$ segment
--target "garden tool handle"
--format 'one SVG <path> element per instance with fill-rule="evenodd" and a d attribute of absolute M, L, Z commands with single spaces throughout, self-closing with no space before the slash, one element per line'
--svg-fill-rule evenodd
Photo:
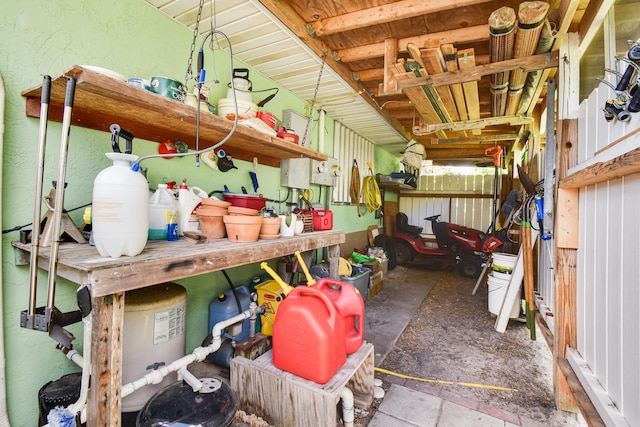
<path fill-rule="evenodd" d="M 307 285 L 309 286 L 313 286 L 316 282 L 316 281 L 311 275 L 301 255 L 300 251 L 295 251 L 295 255 L 299 261 L 300 265 L 302 268 L 306 278 L 307 278 Z"/>
<path fill-rule="evenodd" d="M 281 287 L 285 296 L 292 290 L 293 290 L 293 287 L 284 282 L 280 276 L 265 262 L 262 262 L 260 265 L 261 269 L 265 270 Z"/>

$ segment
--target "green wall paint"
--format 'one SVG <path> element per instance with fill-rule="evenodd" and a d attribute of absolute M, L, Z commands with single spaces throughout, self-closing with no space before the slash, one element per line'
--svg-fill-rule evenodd
<path fill-rule="evenodd" d="M 4 4 L 0 20 L 0 69 L 5 81 L 6 94 L 2 200 L 3 231 L 32 221 L 37 154 L 38 120 L 26 117 L 24 100 L 20 93 L 26 89 L 40 84 L 45 73 L 55 77 L 74 64 L 89 64 L 111 69 L 129 77 L 167 76 L 179 80 L 184 80 L 192 32 L 140 1 L 117 0 L 108 2 L 93 0 L 74 2 L 58 0 L 46 1 L 28 0 Z M 3 312 L 6 359 L 7 403 L 12 426 L 36 426 L 38 414 L 37 392 L 44 384 L 78 368 L 69 362 L 45 333 L 26 330 L 19 326 L 20 312 L 28 307 L 28 266 L 16 266 L 10 241 L 18 239 L 18 231 L 2 235 L 2 272 Z M 103 153 L 110 151 L 110 136 L 106 133 L 73 127 L 71 131 L 67 175 L 68 189 L 65 195 L 65 208 L 70 209 L 90 203 L 93 178 L 110 163 Z M 252 188 L 248 173 L 253 164 L 235 160 L 238 169 L 224 173 L 213 171 L 204 165 L 196 169 L 193 157 L 172 160 L 154 159 L 143 162 L 152 189 L 159 182 L 187 179 L 188 185 L 196 185 L 208 191 L 221 190 L 226 183 L 232 191 L 239 191 L 241 186 Z M 208 305 L 212 297 L 228 287 L 225 278 L 218 272 L 179 281 L 188 289 L 187 351 L 199 345 L 207 333 Z M 355 206 L 332 206 L 335 228 L 349 232 L 363 230 L 376 222 L 373 213 L 364 213 L 358 218 Z M 44 193 L 48 192 L 50 182 L 56 178 L 61 127 L 59 123 L 49 122 Z M 260 192 L 270 198 L 284 197 L 286 190 L 280 187 L 280 169 L 259 165 Z M 280 117 L 283 110 L 291 108 L 304 113 L 305 102 L 282 89 L 264 108 Z M 56 306 L 63 311 L 76 310 L 76 284 L 60 279 L 57 285 Z M 229 78 L 228 56 L 216 51 L 215 76 L 223 83 L 212 87 L 212 98 L 225 97 Z M 235 284 L 248 284 L 253 276 L 263 273 L 256 264 L 228 271 Z M 388 173 L 399 168 L 382 150 L 376 150 L 377 172 Z M 156 154 L 157 144 L 134 139 L 134 155 Z M 254 90 L 271 88 L 275 85 L 259 73 L 251 72 Z M 333 120 L 327 118 L 325 128 L 325 152 L 332 154 Z M 39 271 L 38 307 L 45 304 L 46 273 Z M 76 337 L 76 348 L 82 353 L 82 326 L 78 324 L 68 328 Z M 211 55 L 207 55 L 205 65 L 209 78 L 214 78 Z M 317 149 L 318 133 L 315 117 L 312 147 Z M 76 224 L 81 224 L 82 209 L 71 213 Z M 236 60 L 234 67 L 247 67 Z"/>

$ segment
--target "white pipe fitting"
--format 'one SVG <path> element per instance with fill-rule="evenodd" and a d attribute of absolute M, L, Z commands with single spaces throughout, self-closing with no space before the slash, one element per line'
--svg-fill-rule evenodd
<path fill-rule="evenodd" d="M 344 427 L 353 427 L 354 423 L 354 399 L 352 391 L 348 388 L 344 387 L 341 391 L 340 395 L 342 400 L 343 414 L 343 419 Z"/>
<path fill-rule="evenodd" d="M 181 368 L 178 372 L 179 377 L 192 387 L 193 392 L 198 392 L 202 389 L 203 385 L 201 381 L 188 371 L 186 367 L 185 368 Z"/>
<path fill-rule="evenodd" d="M 121 397 L 123 398 L 131 394 L 136 390 L 150 384 L 156 384 L 161 382 L 169 373 L 181 371 L 183 368 L 186 372 L 186 368 L 190 363 L 203 361 L 210 354 L 218 350 L 222 343 L 221 337 L 224 330 L 229 326 L 244 320 L 262 312 L 263 308 L 258 306 L 252 302 L 249 309 L 235 316 L 217 323 L 212 327 L 212 334 L 213 340 L 211 344 L 205 347 L 198 347 L 193 350 L 191 354 L 185 356 L 175 361 L 168 365 L 163 366 L 148 373 L 144 377 L 122 386 Z"/>

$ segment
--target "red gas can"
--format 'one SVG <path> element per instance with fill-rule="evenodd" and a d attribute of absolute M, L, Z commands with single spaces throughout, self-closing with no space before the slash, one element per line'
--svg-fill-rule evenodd
<path fill-rule="evenodd" d="M 313 218 L 313 231 L 328 230 L 332 230 L 333 224 L 332 211 L 328 210 L 315 210 L 311 211 Z"/>
<path fill-rule="evenodd" d="M 355 353 L 360 347 L 364 340 L 364 301 L 356 287 L 349 283 L 326 278 L 322 278 L 313 285 L 312 288 L 317 288 L 333 303 L 340 317 L 342 317 L 345 328 L 346 352 L 348 354 Z"/>
<path fill-rule="evenodd" d="M 330 300 L 323 292 L 316 288 L 299 286 L 293 289 L 280 304 L 274 323 L 272 341 L 272 353 L 274 366 L 320 384 L 326 384 L 346 361 L 346 350 L 345 329 L 343 320 Z"/>

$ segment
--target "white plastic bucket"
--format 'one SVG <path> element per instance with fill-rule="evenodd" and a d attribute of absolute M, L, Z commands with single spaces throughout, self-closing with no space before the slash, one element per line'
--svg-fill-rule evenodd
<path fill-rule="evenodd" d="M 499 315 L 506 293 L 510 280 L 508 279 L 504 279 L 489 275 L 487 280 L 488 288 L 488 308 L 490 313 L 497 315 Z M 510 318 L 518 318 L 520 313 L 520 297 L 515 299 L 510 315 Z"/>
<path fill-rule="evenodd" d="M 499 278 L 506 279 L 510 279 L 512 273 L 516 263 L 517 259 L 517 255 L 510 254 L 504 253 L 492 253 L 492 275 Z"/>

